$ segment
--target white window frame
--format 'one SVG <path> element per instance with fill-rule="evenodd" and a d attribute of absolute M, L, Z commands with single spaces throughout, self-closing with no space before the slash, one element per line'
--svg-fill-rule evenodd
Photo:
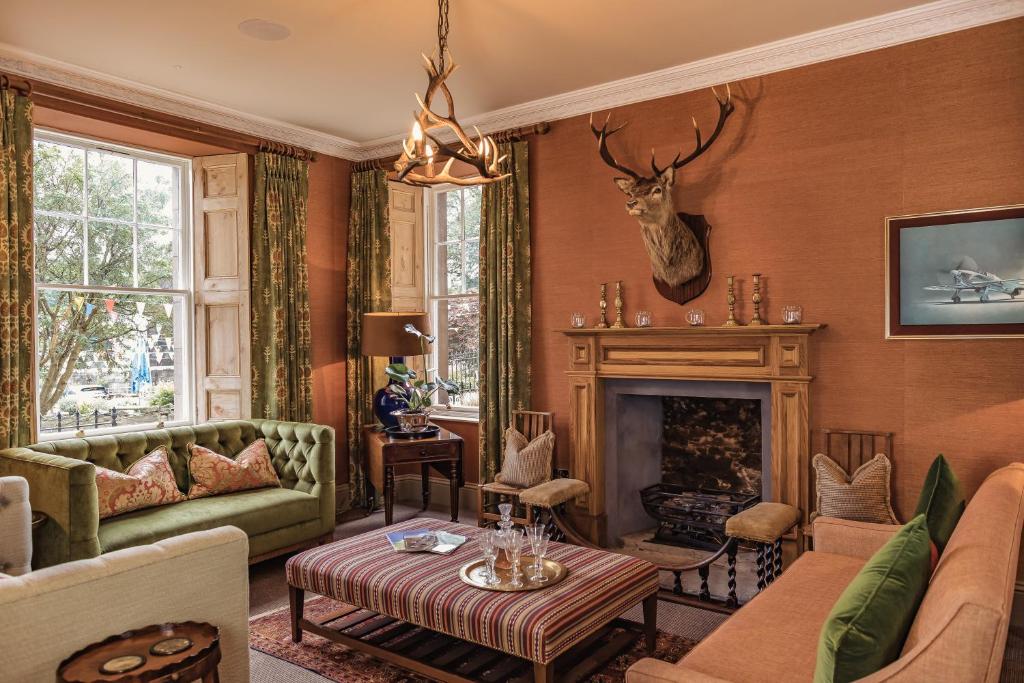
<path fill-rule="evenodd" d="M 176 371 L 180 360 L 182 365 L 178 379 L 182 391 L 175 394 L 175 401 L 184 400 L 184 413 L 188 417 L 162 422 L 165 427 L 195 424 L 196 405 L 194 393 L 195 377 L 194 348 L 193 257 L 192 160 L 188 157 L 154 152 L 140 148 L 116 144 L 80 135 L 72 135 L 36 126 L 33 143 L 39 141 L 79 148 L 86 153 L 90 150 L 127 157 L 138 160 L 179 167 L 180 252 L 178 260 L 179 276 L 183 289 L 141 288 L 114 286 L 39 283 L 33 275 L 33 323 L 36 351 L 33 355 L 33 391 L 39 392 L 37 301 L 40 290 L 67 291 L 79 291 L 92 293 L 173 295 L 182 297 L 181 338 L 175 329 L 174 355 Z M 83 430 L 88 437 L 137 431 L 159 427 L 159 422 L 151 422 Z M 42 417 L 37 403 L 35 413 L 38 442 L 76 437 L 76 429 L 44 433 L 40 430 Z M 86 156 L 85 175 L 85 201 L 82 215 L 73 218 L 84 221 L 83 241 L 88 241 L 88 165 Z M 137 249 L 137 222 L 126 222 L 132 226 Z M 62 216 L 60 212 L 44 211 L 44 215 Z M 108 222 L 127 224 L 123 221 L 101 219 Z M 136 179 L 135 195 L 138 192 Z"/>
<path fill-rule="evenodd" d="M 479 292 L 460 294 L 438 294 L 438 287 L 442 273 L 438 266 L 437 249 L 439 242 L 437 238 L 437 202 L 436 195 L 464 189 L 464 186 L 452 184 L 430 186 L 423 191 L 425 244 L 424 255 L 426 262 L 424 270 L 426 280 L 424 289 L 426 308 L 436 340 L 428 357 L 429 367 L 437 368 L 441 372 L 441 358 L 447 357 L 447 325 L 439 325 L 439 305 L 442 301 L 479 299 Z M 450 419 L 474 422 L 479 421 L 479 407 L 453 405 L 451 409 L 437 416 Z"/>

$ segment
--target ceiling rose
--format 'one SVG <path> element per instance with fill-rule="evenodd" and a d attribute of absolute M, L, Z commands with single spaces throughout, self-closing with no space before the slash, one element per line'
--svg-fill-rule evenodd
<path fill-rule="evenodd" d="M 266 41 L 278 41 L 286 39 L 292 34 L 288 27 L 278 23 L 267 20 L 256 18 L 243 21 L 238 24 L 238 29 L 242 34 L 255 39 Z"/>

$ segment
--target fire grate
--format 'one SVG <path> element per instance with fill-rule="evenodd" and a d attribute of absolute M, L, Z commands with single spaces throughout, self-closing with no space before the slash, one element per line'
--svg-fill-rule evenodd
<path fill-rule="evenodd" d="M 720 547 L 725 541 L 725 523 L 728 518 L 760 502 L 760 494 L 709 489 L 694 489 L 672 484 L 660 483 L 642 489 L 640 493 L 643 505 L 649 515 L 659 522 L 659 527 L 652 541 L 674 545 L 714 550 Z"/>

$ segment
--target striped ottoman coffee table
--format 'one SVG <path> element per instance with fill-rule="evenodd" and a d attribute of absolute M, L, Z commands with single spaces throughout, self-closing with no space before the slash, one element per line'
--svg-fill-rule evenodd
<path fill-rule="evenodd" d="M 551 543 L 547 557 L 565 564 L 569 573 L 561 583 L 536 591 L 509 593 L 482 590 L 463 583 L 457 574 L 462 565 L 482 556 L 474 539 L 483 529 L 429 519 L 417 519 L 387 527 L 386 531 L 432 529 L 466 536 L 469 540 L 450 555 L 394 552 L 382 529 L 299 553 L 287 561 L 286 573 L 290 591 L 292 640 L 299 643 L 305 630 L 442 681 L 472 681 L 452 666 L 457 648 L 463 648 L 465 657 L 491 657 L 489 666 L 508 671 L 525 668 L 524 659 L 532 663 L 533 681 L 555 681 L 556 658 L 572 659 L 574 671 L 580 667 L 577 646 L 603 636 L 609 624 L 629 608 L 644 603 L 644 633 L 649 654 L 655 645 L 658 577 L 655 565 L 632 557 L 560 543 Z M 339 611 L 313 621 L 303 616 L 304 595 L 307 591 L 345 603 Z M 419 647 L 389 648 L 386 643 L 400 638 L 410 628 L 420 635 Z M 608 651 L 612 646 L 605 642 L 582 648 L 591 659 L 597 650 Z M 558 680 L 574 677 L 567 671 L 558 671 Z M 621 652 L 624 641 L 620 631 L 616 643 Z M 432 649 L 432 657 L 416 656 Z"/>

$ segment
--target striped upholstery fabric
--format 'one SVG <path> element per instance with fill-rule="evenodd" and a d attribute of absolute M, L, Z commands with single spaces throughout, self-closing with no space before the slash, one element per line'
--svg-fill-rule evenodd
<path fill-rule="evenodd" d="M 522 488 L 529 488 L 550 480 L 552 473 L 552 458 L 555 440 L 554 435 L 549 429 L 529 442 L 525 436 L 513 427 L 509 427 L 505 433 L 505 451 L 501 471 L 494 477 L 499 483 Z"/>
<path fill-rule="evenodd" d="M 470 539 L 449 556 L 422 553 L 395 553 L 382 530 L 369 532 L 346 540 L 308 550 L 289 559 L 286 566 L 287 582 L 293 586 L 540 663 L 547 663 L 658 589 L 658 573 L 652 564 L 635 558 L 561 543 L 551 543 L 547 557 L 566 565 L 569 573 L 561 583 L 539 591 L 506 593 L 483 590 L 464 584 L 457 575 L 462 565 L 482 556 L 473 538 L 483 532 L 481 528 L 427 519 L 415 519 L 388 527 L 387 531 L 422 529 L 441 530 L 466 536 Z"/>
<path fill-rule="evenodd" d="M 858 521 L 886 524 L 898 524 L 890 502 L 890 483 L 891 465 L 886 455 L 878 454 L 860 467 L 849 477 L 843 468 L 824 454 L 816 454 L 812 461 L 816 476 L 817 513 L 823 516 Z"/>

